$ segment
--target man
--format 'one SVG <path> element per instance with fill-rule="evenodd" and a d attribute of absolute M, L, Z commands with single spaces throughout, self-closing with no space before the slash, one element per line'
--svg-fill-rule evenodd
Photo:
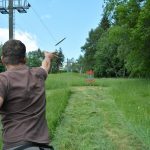
<path fill-rule="evenodd" d="M 1 119 L 3 127 L 2 131 L 3 133 L 3 150 L 52 150 L 52 147 L 48 146 L 49 142 L 48 130 L 47 123 L 45 116 L 45 109 L 46 105 L 45 94 L 44 82 L 48 74 L 50 67 L 51 60 L 54 56 L 54 53 L 45 52 L 45 58 L 42 63 L 42 66 L 40 67 L 30 69 L 25 65 L 26 61 L 25 54 L 26 56 L 26 47 L 21 41 L 17 40 L 9 40 L 3 45 L 2 50 L 2 55 L 1 59 L 7 70 L 6 72 L 0 74 L 0 107 Z"/>

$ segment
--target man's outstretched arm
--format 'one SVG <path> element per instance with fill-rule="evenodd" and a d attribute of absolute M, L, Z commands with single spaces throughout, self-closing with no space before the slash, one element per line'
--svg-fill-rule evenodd
<path fill-rule="evenodd" d="M 42 64 L 41 68 L 43 68 L 47 73 L 48 74 L 51 64 L 51 61 L 54 56 L 55 56 L 54 53 L 46 52 L 44 52 L 45 57 L 43 61 L 42 60 Z"/>

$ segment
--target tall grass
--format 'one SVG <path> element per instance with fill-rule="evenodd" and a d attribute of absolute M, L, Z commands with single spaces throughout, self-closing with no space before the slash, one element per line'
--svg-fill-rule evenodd
<path fill-rule="evenodd" d="M 125 115 L 129 125 L 128 127 L 132 130 L 135 135 L 141 139 L 144 143 L 150 147 L 150 82 L 149 80 L 137 79 L 130 79 L 126 80 L 122 79 L 123 80 L 119 80 L 112 86 L 111 90 L 111 94 L 114 98 L 116 103 L 117 103 L 118 107 L 124 114 Z"/>
<path fill-rule="evenodd" d="M 48 90 L 46 91 L 47 99 L 47 112 L 46 110 L 47 114 L 46 115 L 48 123 L 49 130 L 51 138 L 52 138 L 55 132 L 56 127 L 60 120 L 61 120 L 62 114 L 67 104 L 70 94 L 71 94 L 69 89 L 67 88 L 61 88 L 63 89 L 52 90 Z"/>

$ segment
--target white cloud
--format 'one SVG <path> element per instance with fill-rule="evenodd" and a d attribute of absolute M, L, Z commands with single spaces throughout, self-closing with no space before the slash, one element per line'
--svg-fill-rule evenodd
<path fill-rule="evenodd" d="M 8 40 L 8 34 L 9 34 L 7 29 L 3 28 L 0 28 L 0 42 L 3 43 Z"/>
<path fill-rule="evenodd" d="M 30 33 L 19 30 L 16 30 L 15 35 L 15 39 L 20 40 L 26 45 L 27 52 L 30 51 L 37 50 L 38 48 L 37 40 L 35 35 L 31 35 Z M 9 35 L 8 29 L 4 28 L 0 28 L 0 43 L 2 43 L 6 42 L 9 38 L 8 34 Z"/>

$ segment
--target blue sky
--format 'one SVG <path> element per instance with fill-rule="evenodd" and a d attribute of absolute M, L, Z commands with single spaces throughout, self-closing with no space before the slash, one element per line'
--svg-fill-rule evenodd
<path fill-rule="evenodd" d="M 16 30 L 15 37 L 18 38 L 23 39 L 23 42 L 27 45 L 28 50 L 34 49 L 38 47 L 43 50 L 52 51 L 61 47 L 66 58 L 73 58 L 77 59 L 81 53 L 81 46 L 83 46 L 88 36 L 88 32 L 93 28 L 97 27 L 99 23 L 102 16 L 102 10 L 103 0 L 27 0 L 31 5 L 31 7 L 26 14 L 20 14 L 15 10 L 15 23 L 16 21 L 15 30 Z M 9 37 L 4 37 L 5 32 L 2 31 L 8 30 L 8 15 L 4 15 L 0 14 L 0 42 L 4 41 Z M 56 47 L 54 45 L 63 38 L 66 37 L 66 40 Z"/>

